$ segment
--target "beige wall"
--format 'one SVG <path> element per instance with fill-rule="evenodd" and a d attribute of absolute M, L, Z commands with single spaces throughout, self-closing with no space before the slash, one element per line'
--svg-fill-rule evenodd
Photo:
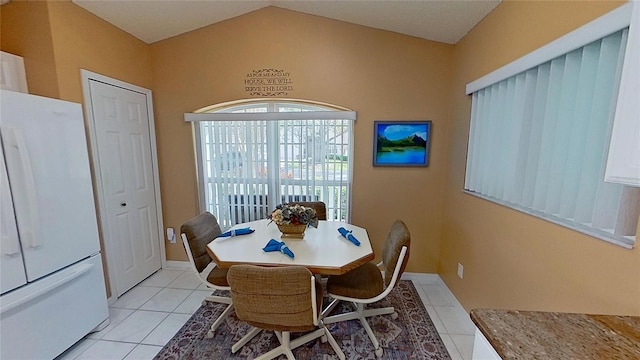
<path fill-rule="evenodd" d="M 0 7 L 1 29 L 0 38 L 0 47 L 3 51 L 22 56 L 24 60 L 28 87 L 30 93 L 37 95 L 55 98 L 59 98 L 58 81 L 56 72 L 51 30 L 50 26 L 48 4 L 44 2 L 13 1 Z"/>
<path fill-rule="evenodd" d="M 447 180 L 442 245 L 439 273 L 466 309 L 481 307 L 640 315 L 640 250 L 628 250 L 462 193 L 469 123 L 470 99 L 464 93 L 466 84 L 545 44 L 618 6 L 620 2 L 516 2 L 508 1 L 501 4 L 460 42 L 455 47 L 452 97 L 453 105 L 451 138 Z M 460 280 L 455 274 L 458 261 L 464 265 L 464 279 Z"/>
<path fill-rule="evenodd" d="M 14 1 L 0 7 L 1 29 L 0 45 L 2 50 L 24 57 L 29 93 L 78 102 L 83 102 L 80 73 L 80 69 L 86 69 L 146 88 L 152 88 L 150 49 L 148 45 L 79 7 L 69 1 Z"/>
<path fill-rule="evenodd" d="M 74 4 L 68 1 L 54 1 L 49 3 L 50 21 L 59 91 L 61 99 L 78 102 L 83 102 L 80 71 L 84 69 L 139 86 L 145 88 L 151 89 L 153 85 L 151 69 L 151 54 L 149 45 L 139 40 Z"/>
<path fill-rule="evenodd" d="M 343 106 L 357 111 L 358 117 L 355 127 L 355 147 L 352 222 L 368 229 L 376 254 L 380 255 L 386 234 L 396 218 L 404 219 L 413 236 L 412 251 L 408 272 L 437 272 L 447 146 L 452 46 L 281 9 L 270 7 L 152 45 L 153 72 L 164 219 L 165 225 L 177 228 L 187 219 L 197 214 L 198 208 L 191 124 L 184 123 L 183 114 L 208 105 L 249 97 L 244 88 L 245 75 L 255 69 L 274 68 L 290 72 L 294 89 L 288 97 L 316 100 Z M 381 168 L 372 166 L 373 120 L 413 120 L 428 119 L 433 121 L 430 167 L 426 168 Z M 167 244 L 168 259 L 185 259 L 184 251 L 180 245 Z"/>

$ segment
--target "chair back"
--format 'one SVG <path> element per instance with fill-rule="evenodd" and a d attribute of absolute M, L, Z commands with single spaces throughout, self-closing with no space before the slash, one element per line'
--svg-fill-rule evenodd
<path fill-rule="evenodd" d="M 388 287 L 390 284 L 403 247 L 407 248 L 406 252 L 401 264 L 400 271 L 397 276 L 398 280 L 405 269 L 408 262 L 410 245 L 411 240 L 410 233 L 406 225 L 400 220 L 396 220 L 393 224 L 389 233 L 388 234 L 383 251 L 382 258 L 385 269 L 385 287 Z"/>
<path fill-rule="evenodd" d="M 207 244 L 220 235 L 222 232 L 217 220 L 214 215 L 208 212 L 204 212 L 189 220 L 180 227 L 180 232 L 186 236 L 186 240 L 185 249 L 188 253 L 190 250 L 193 260 L 193 264 L 196 268 L 198 272 L 202 272 L 212 260 L 206 250 Z"/>
<path fill-rule="evenodd" d="M 229 269 L 227 279 L 231 289 L 232 300 L 234 304 L 236 313 L 239 319 L 246 322 L 255 327 L 269 330 L 298 332 L 311 330 L 315 329 L 318 309 L 321 309 L 322 293 L 322 288 L 317 286 L 311 272 L 303 266 L 270 267 L 263 267 L 251 265 L 235 265 Z"/>
<path fill-rule="evenodd" d="M 309 202 L 290 202 L 287 204 L 294 205 L 299 205 L 312 208 L 316 211 L 317 216 L 318 220 L 327 220 L 327 214 L 326 205 L 324 202 L 318 201 L 313 201 Z"/>

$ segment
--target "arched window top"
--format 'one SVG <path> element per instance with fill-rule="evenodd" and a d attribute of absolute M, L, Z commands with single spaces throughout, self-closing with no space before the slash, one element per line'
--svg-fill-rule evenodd
<path fill-rule="evenodd" d="M 192 113 L 185 113 L 185 121 L 189 122 L 208 121 L 286 120 L 356 120 L 356 112 L 340 106 L 321 102 L 297 99 L 247 99 L 245 100 L 239 100 L 212 105 L 199 109 Z"/>
<path fill-rule="evenodd" d="M 259 99 L 244 99 L 231 101 L 207 106 L 197 110 L 193 113 L 226 113 L 249 112 L 289 112 L 312 111 L 344 111 L 351 112 L 352 110 L 338 105 L 316 101 L 302 99 L 286 98 L 261 98 Z"/>

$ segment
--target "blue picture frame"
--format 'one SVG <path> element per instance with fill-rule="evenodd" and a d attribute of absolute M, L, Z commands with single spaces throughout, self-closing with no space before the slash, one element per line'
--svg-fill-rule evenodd
<path fill-rule="evenodd" d="M 430 140 L 432 129 L 432 121 L 424 120 L 426 121 L 374 121 L 373 166 L 417 167 L 425 167 L 429 166 Z"/>

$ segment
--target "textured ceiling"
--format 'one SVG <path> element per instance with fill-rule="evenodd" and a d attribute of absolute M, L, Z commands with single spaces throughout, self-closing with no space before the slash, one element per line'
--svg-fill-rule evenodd
<path fill-rule="evenodd" d="M 331 0 L 173 0 L 71 0 L 76 4 L 82 7 L 145 42 L 152 43 L 269 6 L 273 6 L 395 32 L 435 41 L 452 44 L 458 41 L 492 10 L 499 4 L 501 0 L 344 0 L 337 1 Z"/>

